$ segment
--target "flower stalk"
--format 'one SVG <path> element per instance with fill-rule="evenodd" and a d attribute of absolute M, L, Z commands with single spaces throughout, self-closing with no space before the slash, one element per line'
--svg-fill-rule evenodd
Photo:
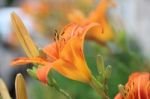
<path fill-rule="evenodd" d="M 72 99 L 72 97 L 68 94 L 70 93 L 68 93 L 64 90 L 59 87 L 56 81 L 52 75 L 51 71 L 50 73 L 49 71 L 48 78 L 48 86 L 55 88 L 58 92 L 65 96 L 67 99 Z"/>
<path fill-rule="evenodd" d="M 98 76 L 96 79 L 93 75 L 92 78 L 89 84 L 90 84 L 91 87 L 96 90 L 96 92 L 100 95 L 102 99 L 109 99 L 108 92 L 108 88 L 107 84 L 108 80 L 110 77 L 112 69 L 113 68 L 109 65 L 105 68 L 103 57 L 100 55 L 98 55 L 97 58 L 97 64 Z"/>
<path fill-rule="evenodd" d="M 91 83 L 90 81 L 90 86 L 94 89 L 95 89 L 96 92 L 100 95 L 102 99 L 109 99 L 109 97 L 105 91 L 105 86 L 104 88 L 103 84 L 100 83 L 96 78 L 92 76 Z"/>

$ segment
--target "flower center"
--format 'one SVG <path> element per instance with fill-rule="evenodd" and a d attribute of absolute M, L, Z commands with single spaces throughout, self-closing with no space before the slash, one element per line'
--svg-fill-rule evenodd
<path fill-rule="evenodd" d="M 66 40 L 63 36 L 65 32 L 64 31 L 59 33 L 58 32 L 56 29 L 54 34 L 55 34 L 54 40 L 56 43 L 56 49 L 58 53 L 58 56 L 60 56 L 60 53 L 62 49 L 64 44 L 65 44 Z"/>

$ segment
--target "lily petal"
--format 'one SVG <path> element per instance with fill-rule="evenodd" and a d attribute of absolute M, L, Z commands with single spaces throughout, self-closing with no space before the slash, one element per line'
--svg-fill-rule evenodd
<path fill-rule="evenodd" d="M 57 46 L 56 43 L 51 43 L 53 44 L 50 44 L 43 48 L 43 50 L 48 56 L 53 58 L 54 59 L 60 58 L 59 57 L 57 50 Z"/>
<path fill-rule="evenodd" d="M 92 32 L 87 32 L 89 31 L 96 28 L 100 31 L 94 32 L 100 35 L 102 29 L 101 28 L 99 24 L 95 23 L 90 23 L 92 24 L 88 24 L 82 27 L 71 24 L 67 29 L 66 27 L 65 33 L 67 33 L 71 35 L 72 37 L 67 42 L 64 46 L 60 54 L 60 59 L 55 61 L 53 64 L 54 67 L 53 68 L 60 73 L 65 76 L 69 78 L 74 80 L 78 80 L 84 82 L 89 82 L 91 79 L 91 73 L 86 63 L 83 53 L 83 49 L 84 39 L 87 33 L 87 35 Z M 70 31 L 70 27 L 74 28 L 72 29 L 74 30 Z"/>
<path fill-rule="evenodd" d="M 103 32 L 104 32 L 98 39 L 102 41 L 103 42 L 107 42 L 105 41 L 112 40 L 114 38 L 114 34 L 111 26 L 110 25 L 106 16 L 107 12 L 108 9 L 111 4 L 114 5 L 115 5 L 115 4 L 114 0 L 101 0 L 97 6 L 97 8 L 90 13 L 88 18 L 86 19 L 89 20 L 91 22 L 97 22 L 101 24 L 103 28 Z"/>
<path fill-rule="evenodd" d="M 100 24 L 101 24 L 101 25 L 103 29 L 103 34 L 100 36 L 99 36 L 96 34 L 94 33 L 98 30 L 94 29 L 92 29 L 94 30 L 90 32 L 94 32 L 93 33 L 87 36 L 87 39 L 95 40 L 97 42 L 101 44 L 103 44 L 107 41 L 115 39 L 114 38 L 114 30 L 113 32 L 112 28 L 109 23 L 106 15 L 107 13 L 107 11 L 110 5 L 114 7 L 115 4 L 116 6 L 116 4 L 115 0 L 101 0 L 97 6 L 94 10 L 90 12 L 88 17 L 85 17 L 83 13 L 81 11 L 77 10 L 78 9 L 72 11 L 68 16 L 68 19 L 72 22 L 73 22 L 82 26 L 89 23 L 90 22 L 96 22 Z"/>
<path fill-rule="evenodd" d="M 145 73 L 147 72 L 141 73 L 135 72 L 137 73 L 133 73 L 129 78 L 129 81 L 128 82 L 125 86 L 125 90 L 127 91 L 126 94 L 126 96 L 122 97 L 124 96 L 119 93 L 116 95 L 115 99 L 149 99 L 150 97 L 150 82 L 149 77 L 150 79 L 150 73 Z"/>
<path fill-rule="evenodd" d="M 48 64 L 42 67 L 39 67 L 36 72 L 38 79 L 44 83 L 47 83 L 48 79 L 47 81 L 47 78 L 49 71 L 52 67 L 52 65 L 50 64 Z"/>
<path fill-rule="evenodd" d="M 84 82 L 89 82 L 89 78 L 87 77 L 88 76 L 78 70 L 78 69 L 74 67 L 77 67 L 73 64 L 68 63 L 68 62 L 61 59 L 60 59 L 56 61 L 51 65 L 55 66 L 53 68 L 58 72 L 64 76 L 70 79 L 79 81 Z"/>
<path fill-rule="evenodd" d="M 86 19 L 84 15 L 80 10 L 74 9 L 68 14 L 68 19 L 74 23 L 76 23 L 80 22 L 80 25 L 83 25 L 84 24 L 86 20 L 84 19 Z"/>
<path fill-rule="evenodd" d="M 48 63 L 47 61 L 41 58 L 36 57 L 34 58 L 18 58 L 12 61 L 11 64 L 11 65 L 16 66 L 17 65 L 21 65 L 31 63 L 35 63 L 39 64 L 44 65 Z"/>

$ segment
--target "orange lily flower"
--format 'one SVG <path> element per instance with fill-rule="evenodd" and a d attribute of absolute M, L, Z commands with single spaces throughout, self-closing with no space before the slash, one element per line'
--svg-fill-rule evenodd
<path fill-rule="evenodd" d="M 95 40 L 100 43 L 105 43 L 105 42 L 113 39 L 114 38 L 114 34 L 112 29 L 109 23 L 108 22 L 107 15 L 106 17 L 107 11 L 110 5 L 115 6 L 115 2 L 112 0 L 100 0 L 99 4 L 98 4 L 96 9 L 91 12 L 88 17 L 85 17 L 83 13 L 78 10 L 73 10 L 68 16 L 69 20 L 72 22 L 76 23 L 80 25 L 82 25 L 86 24 L 90 22 L 97 22 L 101 24 L 103 28 L 103 34 L 100 36 L 95 35 L 94 32 L 97 30 L 93 30 L 93 34 L 91 33 L 88 37 L 88 39 L 92 39 Z"/>
<path fill-rule="evenodd" d="M 128 82 L 125 86 L 124 91 L 122 94 L 120 93 L 117 94 L 115 98 L 116 99 L 150 99 L 150 73 L 145 73 L 147 72 L 143 73 L 141 73 L 135 72 L 137 73 L 133 73 L 129 78 Z"/>
<path fill-rule="evenodd" d="M 48 29 L 47 31 L 47 24 L 46 24 L 48 20 L 47 20 L 50 16 L 52 12 L 52 7 L 50 3 L 46 0 L 35 0 L 37 1 L 30 0 L 26 0 L 22 3 L 21 7 L 23 11 L 24 12 L 30 16 L 33 20 L 34 26 L 39 32 L 40 34 L 41 32 L 43 36 L 43 33 L 47 33 Z"/>
<path fill-rule="evenodd" d="M 48 2 L 44 1 L 35 2 L 29 1 L 28 0 L 24 2 L 22 6 L 23 11 L 34 16 L 35 15 L 41 15 L 38 17 L 47 17 L 50 13 L 51 12 L 50 9 L 51 9 Z"/>
<path fill-rule="evenodd" d="M 65 26 L 62 32 L 58 33 L 56 33 L 55 42 L 51 44 L 50 44 L 44 48 L 43 47 L 43 52 L 47 55 L 44 57 L 41 55 L 39 53 L 38 57 L 37 54 L 32 56 L 33 57 L 25 58 L 19 58 L 12 61 L 12 65 L 17 65 L 21 64 L 34 63 L 39 64 L 39 66 L 36 72 L 38 79 L 44 82 L 45 83 L 47 83 L 47 75 L 51 68 L 55 69 L 58 72 L 66 77 L 67 77 L 73 80 L 77 80 L 83 82 L 90 82 L 91 78 L 91 73 L 88 67 L 84 57 L 83 50 L 84 39 L 86 34 L 91 33 L 90 31 L 93 29 L 97 28 L 97 31 L 99 28 L 99 32 L 95 32 L 97 33 L 97 35 L 102 32 L 102 30 L 99 24 L 95 23 L 90 23 L 83 26 L 79 26 L 76 24 L 70 24 Z M 28 42 L 27 39 L 30 39 L 29 35 L 26 40 L 26 34 L 21 34 L 25 32 L 21 32 L 23 28 L 20 27 L 21 25 L 17 23 L 21 23 L 19 17 L 15 16 L 17 15 L 13 13 L 12 16 L 12 20 L 16 20 L 18 21 L 13 21 L 14 28 L 18 29 L 20 32 L 17 31 L 16 33 L 21 35 L 21 36 L 17 38 L 22 39 L 23 39 L 25 44 L 27 44 L 26 49 L 32 49 L 32 45 L 31 48 L 29 48 L 27 43 Z"/>

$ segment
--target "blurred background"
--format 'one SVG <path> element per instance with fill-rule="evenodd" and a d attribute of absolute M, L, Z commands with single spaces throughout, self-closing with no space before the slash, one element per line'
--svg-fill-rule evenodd
<path fill-rule="evenodd" d="M 55 30 L 60 31 L 64 25 L 70 22 L 70 21 L 67 15 L 74 9 L 77 9 L 84 13 L 86 17 L 87 15 L 97 7 L 99 2 L 104 0 L 0 0 L 0 77 L 4 80 L 7 85 L 12 98 L 15 99 L 14 81 L 16 73 L 21 72 L 24 76 L 26 78 L 28 94 L 29 99 L 65 99 L 65 97 L 57 92 L 52 88 L 46 86 L 38 81 L 33 79 L 26 74 L 26 69 L 32 66 L 23 66 L 15 68 L 10 66 L 10 62 L 17 57 L 26 56 L 22 49 L 17 40 L 14 32 L 11 25 L 10 14 L 11 12 L 15 11 L 22 19 L 30 33 L 31 36 L 38 46 L 42 47 L 49 43 L 53 42 L 54 34 Z M 111 99 L 115 96 L 118 91 L 117 86 L 120 83 L 125 84 L 130 74 L 135 71 L 146 71 L 150 72 L 150 67 L 149 63 L 150 57 L 150 32 L 150 0 L 111 0 L 116 2 L 116 7 L 109 7 L 106 12 L 107 21 L 110 25 L 114 34 L 114 39 L 106 42 L 107 47 L 95 42 L 91 41 L 85 41 L 85 54 L 87 62 L 95 76 L 97 74 L 96 67 L 96 55 L 100 54 L 104 56 L 104 58 L 106 65 L 112 65 L 113 69 L 112 75 L 110 79 L 109 86 L 109 94 Z M 76 81 L 72 81 L 63 77 L 54 71 L 54 75 L 58 82 L 58 84 L 68 92 L 69 92 L 74 99 L 92 99 L 98 99 L 98 96 L 93 89 L 88 86 Z"/>

